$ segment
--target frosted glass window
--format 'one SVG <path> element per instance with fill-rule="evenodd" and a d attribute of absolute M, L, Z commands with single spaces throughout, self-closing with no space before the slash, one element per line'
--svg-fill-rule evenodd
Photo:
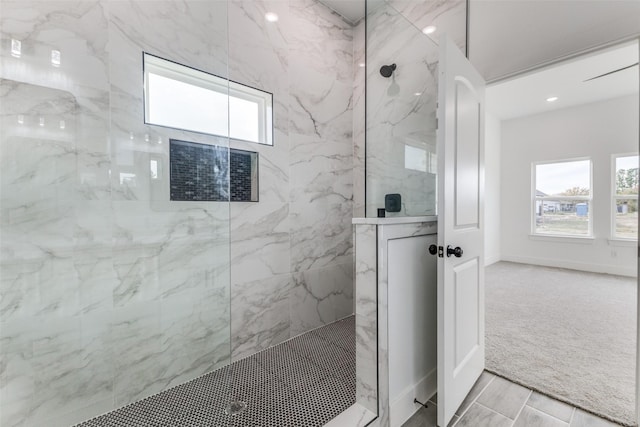
<path fill-rule="evenodd" d="M 230 81 L 217 76 L 144 53 L 145 99 L 145 123 L 215 135 L 240 140 L 272 145 L 272 94 Z"/>

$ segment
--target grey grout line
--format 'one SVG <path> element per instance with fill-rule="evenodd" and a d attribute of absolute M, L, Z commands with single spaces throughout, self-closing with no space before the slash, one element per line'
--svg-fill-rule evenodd
<path fill-rule="evenodd" d="M 471 407 L 478 399 L 484 392 L 494 380 L 495 380 L 496 376 L 492 374 L 493 376 L 487 384 L 482 389 L 469 405 L 459 416 L 459 418 L 458 422 L 462 419 L 464 415 L 468 412 Z M 454 413 L 454 415 L 458 415 L 456 414 Z"/>
<path fill-rule="evenodd" d="M 473 402 L 476 404 L 494 413 L 510 420 L 512 419 L 509 417 L 489 407 L 478 402 Z M 512 420 L 512 426 L 514 421 L 515 423 L 515 420 Z"/>
<path fill-rule="evenodd" d="M 547 416 L 553 419 L 569 426 L 569 423 L 558 418 L 544 411 L 533 407 L 528 405 L 524 405 L 530 408 L 532 410 L 538 412 Z M 573 408 L 574 410 L 575 412 L 575 408 Z"/>
<path fill-rule="evenodd" d="M 513 420 L 512 425 L 511 423 L 512 427 L 518 419 L 528 402 L 533 392 L 534 391 L 530 390 L 528 395 L 519 411 Z"/>

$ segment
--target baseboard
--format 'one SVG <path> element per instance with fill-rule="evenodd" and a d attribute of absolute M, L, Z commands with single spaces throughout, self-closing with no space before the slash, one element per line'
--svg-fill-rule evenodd
<path fill-rule="evenodd" d="M 401 427 L 421 406 L 413 402 L 415 398 L 419 401 L 425 403 L 437 392 L 437 368 L 435 368 L 415 384 L 406 388 L 390 405 L 390 427 Z"/>
<path fill-rule="evenodd" d="M 500 255 L 494 255 L 496 256 L 486 257 L 485 260 L 485 267 L 486 267 L 502 260 Z"/>
<path fill-rule="evenodd" d="M 502 261 L 506 261 L 520 263 L 569 269 L 589 272 L 636 277 L 637 273 L 636 268 L 596 264 L 583 263 L 565 260 L 517 256 L 503 255 L 501 258 Z"/>

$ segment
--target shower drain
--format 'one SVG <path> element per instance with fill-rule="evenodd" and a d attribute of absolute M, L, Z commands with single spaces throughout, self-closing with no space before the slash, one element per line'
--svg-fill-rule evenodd
<path fill-rule="evenodd" d="M 229 403 L 225 409 L 225 411 L 227 414 L 232 416 L 237 415 L 245 411 L 247 407 L 247 406 L 246 402 L 241 401 L 237 400 L 230 403 Z"/>

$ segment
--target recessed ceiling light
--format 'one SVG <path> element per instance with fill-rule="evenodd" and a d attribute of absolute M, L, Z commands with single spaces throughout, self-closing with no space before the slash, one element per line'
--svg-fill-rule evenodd
<path fill-rule="evenodd" d="M 437 27 L 432 25 L 426 27 L 421 31 L 425 34 L 428 35 L 434 33 L 437 29 Z"/>
<path fill-rule="evenodd" d="M 554 102 L 558 100 L 558 97 L 557 96 L 553 96 L 548 98 L 545 100 L 548 102 Z"/>
<path fill-rule="evenodd" d="M 415 92 L 414 95 L 417 96 L 421 96 L 422 94 L 422 92 Z"/>
<path fill-rule="evenodd" d="M 279 18 L 277 14 L 272 12 L 267 12 L 265 15 L 265 19 L 269 22 L 277 22 Z"/>

